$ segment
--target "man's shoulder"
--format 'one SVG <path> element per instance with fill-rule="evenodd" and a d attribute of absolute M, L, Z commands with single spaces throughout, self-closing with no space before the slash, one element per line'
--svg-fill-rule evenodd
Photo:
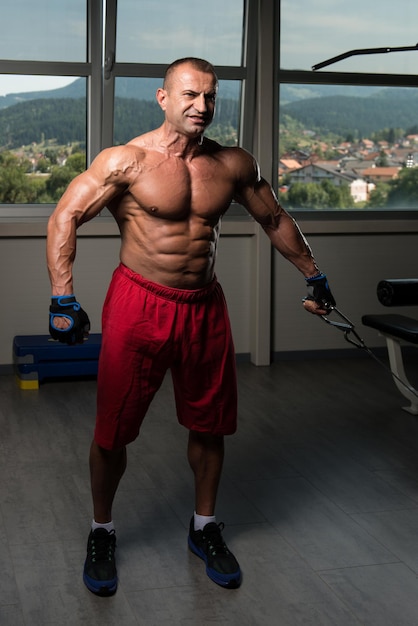
<path fill-rule="evenodd" d="M 125 144 L 117 145 L 105 148 L 99 153 L 98 157 L 102 160 L 122 160 L 125 158 L 131 158 L 136 155 L 141 156 L 141 154 L 145 152 L 143 148 L 139 145 L 134 144 L 133 141 Z"/>
<path fill-rule="evenodd" d="M 244 165 L 250 165 L 254 163 L 255 159 L 248 151 L 238 146 L 224 146 L 213 140 L 205 138 L 204 143 L 204 151 L 206 154 L 216 156 L 232 163 Z"/>
<path fill-rule="evenodd" d="M 116 164 L 123 164 L 124 162 L 128 163 L 134 161 L 139 162 L 144 159 L 146 152 L 145 148 L 138 143 L 134 143 L 134 141 L 131 141 L 125 144 L 113 146 L 103 149 L 99 156 L 102 161 L 107 161 L 110 167 Z"/>
<path fill-rule="evenodd" d="M 104 179 L 122 184 L 128 184 L 133 174 L 141 169 L 141 164 L 144 159 L 144 151 L 138 147 L 128 144 L 118 146 L 114 146 L 103 149 L 96 157 L 86 173 L 99 179 Z"/>
<path fill-rule="evenodd" d="M 214 153 L 221 153 L 225 154 L 230 153 L 242 151 L 242 149 L 236 146 L 228 146 L 221 144 L 215 140 L 207 137 L 203 138 L 202 146 L 205 152 L 209 153 L 213 152 Z"/>
<path fill-rule="evenodd" d="M 222 153 L 222 159 L 224 163 L 230 170 L 239 185 L 255 182 L 259 175 L 259 166 L 254 156 L 249 152 L 243 148 L 237 146 L 233 147 L 224 147 Z"/>

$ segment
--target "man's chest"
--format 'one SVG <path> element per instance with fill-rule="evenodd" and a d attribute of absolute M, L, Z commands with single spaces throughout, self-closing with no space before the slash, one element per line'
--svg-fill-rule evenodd
<path fill-rule="evenodd" d="M 217 217 L 227 209 L 234 195 L 234 183 L 227 169 L 214 159 L 197 159 L 185 164 L 182 159 L 171 158 L 155 163 L 146 163 L 130 186 L 129 191 L 132 197 L 141 209 L 167 218 L 180 219 L 192 211 L 204 217 L 213 218 Z"/>

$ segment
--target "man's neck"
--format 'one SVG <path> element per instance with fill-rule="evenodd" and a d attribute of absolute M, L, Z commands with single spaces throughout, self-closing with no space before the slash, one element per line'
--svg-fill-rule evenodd
<path fill-rule="evenodd" d="M 177 131 L 172 131 L 164 125 L 160 129 L 158 140 L 158 145 L 170 155 L 185 159 L 191 159 L 198 155 L 201 151 L 201 147 L 203 143 L 203 133 L 194 137 L 183 135 Z"/>

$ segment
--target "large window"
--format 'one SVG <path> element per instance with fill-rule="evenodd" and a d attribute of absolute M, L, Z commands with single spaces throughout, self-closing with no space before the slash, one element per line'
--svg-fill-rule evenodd
<path fill-rule="evenodd" d="M 227 145 L 246 144 L 251 133 L 243 115 L 245 97 L 251 103 L 255 68 L 246 64 L 246 47 L 251 39 L 247 30 L 249 22 L 245 0 L 215 0 L 209 4 L 204 0 L 162 0 L 157 3 L 146 0 L 44 0 L 36 5 L 30 0 L 17 0 L 3 9 L 0 27 L 0 200 L 2 214 L 17 214 L 28 210 L 49 212 L 73 177 L 85 168 L 102 148 L 122 143 L 159 125 L 163 118 L 155 99 L 156 88 L 161 86 L 166 66 L 178 57 L 191 56 L 207 58 L 216 66 L 220 84 L 216 115 L 208 135 Z M 252 20 L 253 37 L 255 24 Z"/>
<path fill-rule="evenodd" d="M 242 87 L 245 81 L 249 83 L 254 72 L 248 72 L 245 49 L 247 16 L 244 0 L 231 0 L 227 5 L 221 0 L 215 0 L 209 4 L 203 0 L 181 0 L 175 3 L 168 0 L 159 3 L 130 0 L 119 0 L 108 12 L 105 55 L 110 69 L 106 75 L 104 87 L 105 93 L 114 94 L 114 98 L 107 98 L 104 111 L 103 138 L 105 145 L 124 143 L 131 138 L 159 125 L 163 121 L 162 113 L 155 100 L 156 89 L 161 85 L 166 66 L 177 58 L 192 56 L 209 59 L 216 67 L 220 83 L 215 119 L 206 134 L 226 145 L 245 144 L 242 127 L 242 115 L 244 91 Z"/>
<path fill-rule="evenodd" d="M 212 0 L 208 2 L 200 0 L 152 1 L 143 2 L 136 0 L 118 0 L 117 15 L 117 35 L 116 56 L 117 62 L 139 63 L 169 63 L 177 58 L 188 56 L 206 58 L 216 65 L 240 66 L 243 58 L 243 25 L 244 16 L 242 0 Z"/>
<path fill-rule="evenodd" d="M 100 4 L 93 1 L 91 6 L 84 0 L 62 0 L 55 2 L 44 0 L 38 4 L 27 0 L 17 0 L 3 7 L 0 28 L 0 200 L 3 216 L 9 206 L 11 215 L 24 215 L 26 206 L 32 215 L 36 206 L 52 207 L 73 177 L 85 168 L 88 160 L 98 149 L 100 138 L 94 122 L 88 115 L 89 107 L 98 106 L 100 90 L 97 78 L 100 72 L 100 30 L 92 18 L 93 9 L 100 16 Z"/>
<path fill-rule="evenodd" d="M 72 61 L 85 62 L 87 58 L 87 19 L 86 0 L 43 0 L 39 2 L 30 2 L 30 0 L 15 0 L 9 3 L 2 3 L 1 13 L 0 40 L 0 59 L 5 59 L 25 61 Z"/>
<path fill-rule="evenodd" d="M 280 32 L 275 34 L 279 67 L 277 164 L 277 183 L 282 204 L 293 210 L 414 211 L 418 206 L 418 134 L 416 69 L 418 62 L 417 29 L 418 5 L 412 0 L 395 3 L 390 1 L 354 0 L 348 5 L 340 0 L 271 0 L 271 5 L 260 0 L 177 0 L 77 0 L 43 1 L 17 0 L 2 8 L 0 30 L 0 213 L 49 212 L 68 182 L 89 163 L 102 148 L 124 142 L 160 123 L 162 118 L 155 101 L 155 90 L 161 83 L 167 64 L 179 57 L 191 55 L 207 58 L 215 64 L 221 82 L 216 115 L 208 134 L 227 145 L 239 144 L 253 151 L 253 140 L 269 141 L 272 133 L 265 133 L 266 116 L 263 107 L 267 83 L 258 84 L 258 99 L 254 98 L 255 68 L 260 46 L 265 45 L 258 20 L 262 8 L 277 6 Z M 266 67 L 263 61 L 257 72 L 259 81 Z M 268 171 L 268 155 L 262 171 Z"/>
<path fill-rule="evenodd" d="M 340 1 L 313 3 L 308 0 L 280 0 L 280 32 L 278 186 L 282 204 L 290 209 L 315 210 L 350 210 L 409 211 L 418 209 L 418 92 L 416 85 L 418 50 L 415 24 L 418 18 L 418 5 L 412 0 L 405 0 L 398 4 L 384 0 L 377 5 L 371 0 L 356 0 L 348 5 Z"/>

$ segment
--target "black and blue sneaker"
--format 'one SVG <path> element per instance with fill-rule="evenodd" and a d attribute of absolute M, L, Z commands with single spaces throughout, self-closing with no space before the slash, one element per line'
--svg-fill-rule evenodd
<path fill-rule="evenodd" d="M 83 580 L 88 589 L 95 594 L 101 596 L 109 596 L 115 594 L 117 587 L 117 572 L 115 562 L 116 536 L 114 530 L 109 532 L 103 528 L 97 528 L 89 534 L 87 546 L 87 555 L 84 566 L 83 576 Z"/>
<path fill-rule="evenodd" d="M 240 586 L 242 578 L 240 567 L 235 557 L 228 549 L 222 537 L 221 531 L 225 528 L 223 523 L 218 524 L 213 522 L 207 524 L 203 530 L 194 531 L 194 520 L 192 516 L 188 539 L 188 544 L 191 551 L 202 559 L 203 559 L 206 565 L 206 572 L 210 579 L 222 587 L 233 589 Z"/>

